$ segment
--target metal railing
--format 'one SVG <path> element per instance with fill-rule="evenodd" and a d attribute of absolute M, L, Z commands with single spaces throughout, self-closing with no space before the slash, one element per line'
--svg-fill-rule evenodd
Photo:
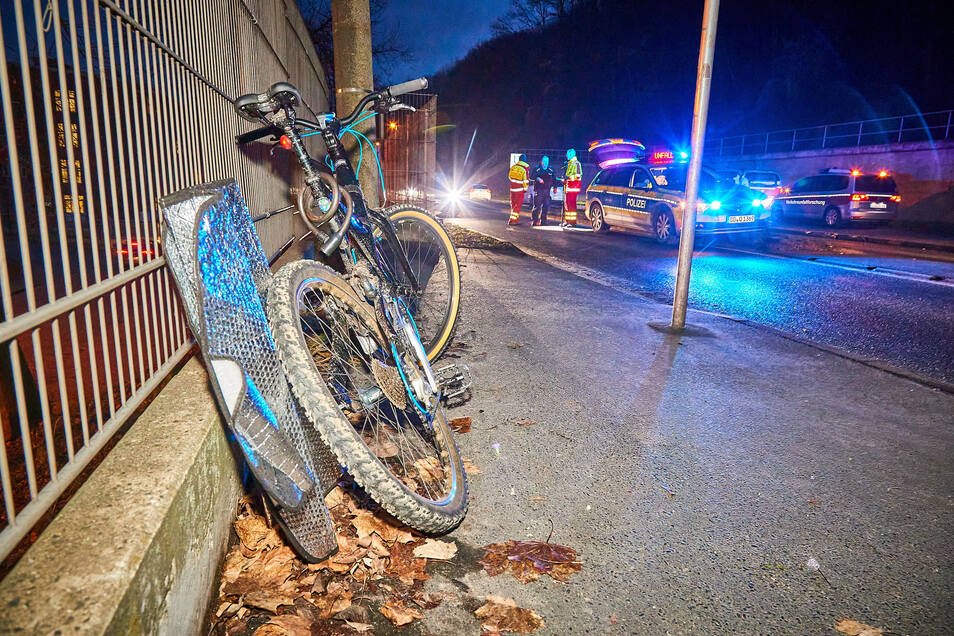
<path fill-rule="evenodd" d="M 0 191 L 0 470 L 0 559 L 5 558 L 167 375 L 190 351 L 192 344 L 163 256 L 156 206 L 156 198 L 194 184 L 236 177 L 254 213 L 287 208 L 291 179 L 301 184 L 288 155 L 271 156 L 266 147 L 238 150 L 232 137 L 252 127 L 233 114 L 230 97 L 264 88 L 277 80 L 293 81 L 315 110 L 327 109 L 327 88 L 294 0 L 16 0 L 0 15 L 0 105 L 2 112 Z M 295 214 L 265 214 L 257 226 L 267 254 L 281 248 L 305 229 Z"/>
<path fill-rule="evenodd" d="M 952 116 L 954 110 L 948 110 L 817 126 L 735 136 L 706 139 L 706 152 L 708 156 L 729 157 L 744 155 L 876 145 L 947 140 L 952 138 Z"/>

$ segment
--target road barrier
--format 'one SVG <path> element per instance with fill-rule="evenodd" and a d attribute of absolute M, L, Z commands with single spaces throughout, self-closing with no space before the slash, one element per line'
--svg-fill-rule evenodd
<path fill-rule="evenodd" d="M 232 138 L 252 126 L 234 115 L 230 98 L 284 80 L 298 85 L 311 112 L 327 110 L 328 90 L 301 17 L 293 0 L 209 0 L 205 2 L 126 0 L 23 0 L 2 11 L 0 35 L 0 98 L 4 135 L 0 153 L 8 168 L 0 173 L 0 308 L 0 443 L 0 558 L 6 558 L 191 349 L 192 343 L 163 255 L 156 206 L 156 198 L 194 184 L 225 178 L 237 178 L 252 210 L 259 212 L 257 230 L 269 255 L 305 234 L 304 224 L 288 211 L 291 156 L 272 156 L 264 145 L 239 151 Z"/>
<path fill-rule="evenodd" d="M 750 154 L 761 154 L 888 144 L 911 142 L 938 141 L 951 139 L 954 110 L 939 111 L 832 124 L 810 127 L 734 136 L 708 138 L 705 143 L 705 150 L 708 157 L 731 157 Z"/>

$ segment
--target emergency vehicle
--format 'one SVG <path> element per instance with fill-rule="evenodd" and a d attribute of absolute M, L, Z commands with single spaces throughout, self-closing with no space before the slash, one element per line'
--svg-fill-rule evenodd
<path fill-rule="evenodd" d="M 602 169 L 587 188 L 584 211 L 596 233 L 617 229 L 654 237 L 661 244 L 676 244 L 682 228 L 688 161 L 688 155 L 664 149 L 647 152 L 639 141 L 621 139 L 605 139 L 592 142 L 589 148 Z M 697 206 L 696 235 L 744 234 L 761 237 L 767 229 L 770 221 L 773 198 L 752 189 L 722 178 L 714 171 L 703 166 L 700 180 Z"/>
<path fill-rule="evenodd" d="M 790 187 L 785 188 L 776 201 L 776 210 L 781 218 L 799 217 L 821 220 L 826 226 L 835 227 L 850 221 L 869 221 L 888 222 L 896 219 L 901 198 L 894 179 L 884 169 L 875 174 L 864 174 L 858 169 L 851 170 L 831 168 L 823 170 L 818 174 L 799 179 Z"/>

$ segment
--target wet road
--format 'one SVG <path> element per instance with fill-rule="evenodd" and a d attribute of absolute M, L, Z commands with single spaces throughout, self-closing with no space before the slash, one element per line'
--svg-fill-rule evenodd
<path fill-rule="evenodd" d="M 850 352 L 854 356 L 954 384 L 954 263 L 931 259 L 914 251 L 782 236 L 764 247 L 698 242 L 690 289 L 690 307 L 746 319 L 805 339 Z M 530 228 L 524 218 L 522 226 L 507 229 L 502 205 L 496 204 L 473 206 L 456 222 L 524 247 L 616 278 L 640 294 L 671 304 L 675 277 L 676 249 L 659 246 L 650 240 L 622 233 L 594 235 L 588 228 L 561 232 L 558 227 Z M 939 259 L 951 260 L 951 255 L 937 255 Z"/>

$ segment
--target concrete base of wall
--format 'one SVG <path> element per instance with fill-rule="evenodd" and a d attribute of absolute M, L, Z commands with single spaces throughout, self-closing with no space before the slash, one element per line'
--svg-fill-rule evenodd
<path fill-rule="evenodd" d="M 173 377 L 0 585 L 0 633 L 180 634 L 203 633 L 202 625 L 241 489 L 239 473 L 201 362 L 193 358 Z"/>

